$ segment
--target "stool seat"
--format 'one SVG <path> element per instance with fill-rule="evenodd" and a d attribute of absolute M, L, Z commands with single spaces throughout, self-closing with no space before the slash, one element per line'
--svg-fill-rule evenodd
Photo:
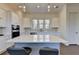
<path fill-rule="evenodd" d="M 24 48 L 16 48 L 12 47 L 14 48 L 8 48 L 7 50 L 10 55 L 27 55 Z"/>
<path fill-rule="evenodd" d="M 28 47 L 23 47 L 25 50 L 28 56 L 32 51 L 32 48 Z"/>
<path fill-rule="evenodd" d="M 39 53 L 41 55 L 58 55 L 58 49 L 46 47 L 41 49 L 40 48 Z"/>

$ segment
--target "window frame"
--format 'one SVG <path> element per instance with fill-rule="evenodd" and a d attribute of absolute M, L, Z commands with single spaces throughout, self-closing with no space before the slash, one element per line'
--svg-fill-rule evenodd
<path fill-rule="evenodd" d="M 32 18 L 31 21 L 31 25 L 33 30 L 33 22 L 32 22 L 34 19 L 37 20 L 37 28 L 34 30 L 36 30 L 40 29 L 39 26 L 39 20 L 43 20 L 43 28 L 42 29 L 44 29 L 49 30 L 51 28 L 52 22 L 51 24 L 52 20 L 50 18 L 40 19 L 42 18 L 37 19 L 39 18 Z M 49 20 L 49 28 L 47 29 L 45 27 L 45 20 Z"/>

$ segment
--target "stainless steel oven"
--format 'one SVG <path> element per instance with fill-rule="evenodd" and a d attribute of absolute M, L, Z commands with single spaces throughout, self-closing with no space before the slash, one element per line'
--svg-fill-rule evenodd
<path fill-rule="evenodd" d="M 18 25 L 12 25 L 12 38 L 14 38 L 18 36 L 20 36 L 20 26 Z"/>

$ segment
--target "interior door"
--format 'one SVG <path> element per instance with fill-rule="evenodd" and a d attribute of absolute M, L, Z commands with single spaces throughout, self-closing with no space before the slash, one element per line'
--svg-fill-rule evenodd
<path fill-rule="evenodd" d="M 73 43 L 77 43 L 77 13 L 73 12 L 71 13 L 69 13 L 69 34 L 68 32 L 69 38 L 69 42 L 73 44 Z"/>
<path fill-rule="evenodd" d="M 79 45 L 79 13 L 77 13 L 76 20 L 76 32 L 75 30 L 76 37 L 76 41 Z"/>

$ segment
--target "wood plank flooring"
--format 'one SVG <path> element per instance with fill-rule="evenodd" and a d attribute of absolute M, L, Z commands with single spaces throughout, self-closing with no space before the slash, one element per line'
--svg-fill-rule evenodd
<path fill-rule="evenodd" d="M 62 44 L 61 47 L 60 51 L 61 50 L 60 54 L 63 55 L 79 55 L 79 45 L 74 45 L 66 46 Z"/>

